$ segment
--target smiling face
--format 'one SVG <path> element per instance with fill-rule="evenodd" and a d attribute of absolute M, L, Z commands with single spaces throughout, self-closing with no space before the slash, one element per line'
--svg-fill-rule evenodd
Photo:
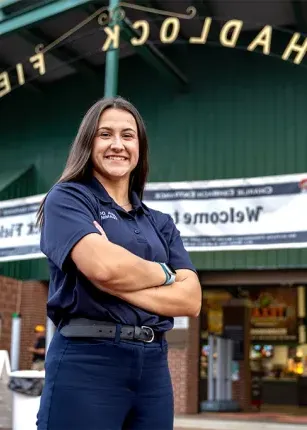
<path fill-rule="evenodd" d="M 109 108 L 103 112 L 100 118 L 96 135 L 94 140 L 91 158 L 94 170 L 95 177 L 104 177 L 109 180 L 120 180 L 125 179 L 129 182 L 130 174 L 137 165 L 139 158 L 139 145 L 137 125 L 133 115 L 124 110 Z"/>

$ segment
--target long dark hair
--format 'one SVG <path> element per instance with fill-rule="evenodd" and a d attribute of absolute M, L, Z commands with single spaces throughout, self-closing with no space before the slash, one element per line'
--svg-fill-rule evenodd
<path fill-rule="evenodd" d="M 132 114 L 135 120 L 137 125 L 139 144 L 139 158 L 138 163 L 134 170 L 130 173 L 129 192 L 135 191 L 140 199 L 142 199 L 145 185 L 147 178 L 149 169 L 148 162 L 148 140 L 144 122 L 138 110 L 128 101 L 121 97 L 116 97 L 104 98 L 96 102 L 86 113 L 81 123 L 77 134 L 70 150 L 64 171 L 59 179 L 56 183 L 67 182 L 72 181 L 81 182 L 88 179 L 92 176 L 92 168 L 91 157 L 93 142 L 97 129 L 100 117 L 105 110 L 112 108 L 124 110 Z M 37 215 L 37 222 L 41 227 L 43 220 L 43 215 L 44 205 L 46 196 L 41 203 Z"/>

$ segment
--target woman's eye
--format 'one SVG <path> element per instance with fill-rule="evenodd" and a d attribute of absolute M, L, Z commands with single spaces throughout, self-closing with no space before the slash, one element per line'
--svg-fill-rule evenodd
<path fill-rule="evenodd" d="M 106 132 L 101 132 L 100 135 L 100 137 L 106 138 L 110 136 L 110 133 Z"/>

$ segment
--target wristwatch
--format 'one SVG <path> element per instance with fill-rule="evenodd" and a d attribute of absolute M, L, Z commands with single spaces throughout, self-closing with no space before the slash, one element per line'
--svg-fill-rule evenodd
<path fill-rule="evenodd" d="M 166 276 L 166 280 L 164 284 L 162 285 L 170 285 L 174 283 L 176 278 L 176 273 L 172 266 L 169 264 L 163 263 L 159 263 L 164 271 Z"/>

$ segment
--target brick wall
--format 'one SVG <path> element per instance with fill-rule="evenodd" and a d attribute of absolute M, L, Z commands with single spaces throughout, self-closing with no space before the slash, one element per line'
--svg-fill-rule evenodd
<path fill-rule="evenodd" d="M 248 412 L 252 410 L 251 399 L 251 384 L 250 371 L 246 369 L 246 363 L 242 362 L 239 362 L 239 380 L 233 382 L 233 389 L 232 391 L 233 395 L 233 399 L 238 402 L 243 412 Z"/>
<path fill-rule="evenodd" d="M 188 399 L 186 411 L 187 414 L 195 414 L 199 412 L 199 370 L 200 348 L 200 317 L 196 319 L 194 318 L 190 319 L 189 339 L 188 356 L 188 366 L 187 381 Z"/>
<path fill-rule="evenodd" d="M 11 329 L 12 313 L 18 311 L 18 303 L 17 299 L 18 295 L 18 288 L 20 284 L 17 280 L 5 277 L 0 276 L 0 312 L 2 319 L 2 327 L 0 335 L 0 349 L 10 350 L 11 334 Z"/>
<path fill-rule="evenodd" d="M 12 313 L 15 312 L 20 313 L 22 318 L 21 327 L 20 361 L 19 365 L 20 369 L 26 369 L 30 368 L 31 362 L 31 355 L 27 350 L 28 346 L 33 346 L 34 338 L 34 327 L 38 324 L 46 324 L 46 304 L 48 289 L 47 283 L 35 281 L 30 281 L 24 282 L 5 277 L 0 277 L 0 312 L 2 316 L 2 334 L 0 340 L 0 349 L 5 349 L 10 352 Z"/>
<path fill-rule="evenodd" d="M 184 348 L 169 348 L 169 364 L 173 385 L 175 401 L 175 413 L 186 413 L 188 399 L 187 386 L 187 371 L 188 351 L 186 347 Z"/>
<path fill-rule="evenodd" d="M 22 323 L 20 353 L 20 368 L 28 369 L 31 365 L 31 354 L 28 353 L 27 349 L 29 346 L 33 346 L 34 338 L 34 327 L 38 324 L 46 325 L 46 305 L 48 290 L 48 284 L 43 282 L 33 281 L 23 282 L 21 307 Z"/>
<path fill-rule="evenodd" d="M 247 386 L 244 367 L 244 362 L 239 362 L 239 379 L 238 381 L 234 381 L 232 385 L 232 391 L 233 399 L 238 402 L 242 410 L 242 411 L 247 412 L 251 410 L 251 396 L 249 391 L 249 395 L 247 395 L 247 389 L 246 384 Z"/>
<path fill-rule="evenodd" d="M 193 319 L 190 320 L 186 341 L 182 345 L 174 346 L 170 344 L 169 353 L 169 365 L 172 378 L 175 401 L 175 414 L 194 414 L 198 412 L 198 390 L 199 368 L 199 319 Z"/>

